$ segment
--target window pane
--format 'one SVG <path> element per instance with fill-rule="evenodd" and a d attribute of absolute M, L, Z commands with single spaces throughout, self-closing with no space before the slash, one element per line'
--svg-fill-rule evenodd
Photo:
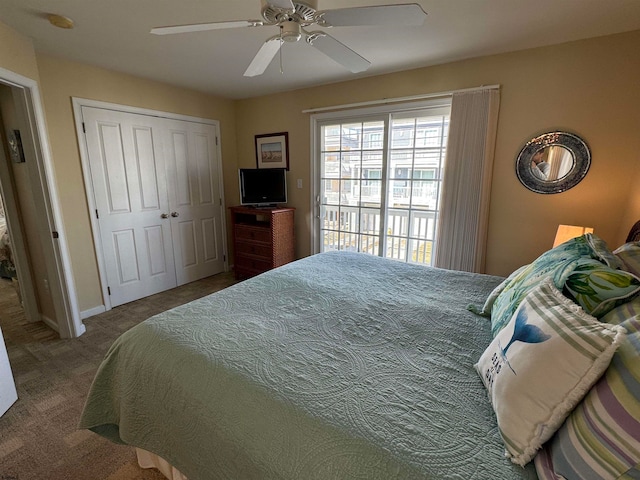
<path fill-rule="evenodd" d="M 387 219 L 387 234 L 397 236 L 407 236 L 409 231 L 409 210 L 389 209 Z"/>
<path fill-rule="evenodd" d="M 387 246 L 384 257 L 404 261 L 406 261 L 406 250 L 407 242 L 406 238 L 399 237 L 393 236 L 387 236 Z"/>
<path fill-rule="evenodd" d="M 360 252 L 367 253 L 373 255 L 379 255 L 379 236 L 375 235 L 361 235 L 361 238 Z"/>
<path fill-rule="evenodd" d="M 362 147 L 364 150 L 379 149 L 383 149 L 384 135 L 384 122 L 380 121 L 375 121 L 371 122 L 363 122 L 363 138 Z"/>
<path fill-rule="evenodd" d="M 391 149 L 401 148 L 411 148 L 414 146 L 415 120 L 412 118 L 406 118 L 404 119 L 393 120 L 392 129 Z"/>
<path fill-rule="evenodd" d="M 341 187 L 340 192 L 340 204 L 350 206 L 358 206 L 360 203 L 360 180 L 340 180 Z"/>
<path fill-rule="evenodd" d="M 341 170 L 341 178 L 359 178 L 360 174 L 361 166 L 361 157 L 360 152 L 356 151 L 357 152 L 346 152 L 342 153 Z"/>
<path fill-rule="evenodd" d="M 324 231 L 325 229 L 338 230 L 339 228 L 339 207 L 335 206 L 331 206 L 321 205 L 321 227 Z"/>
<path fill-rule="evenodd" d="M 341 150 L 357 150 L 361 149 L 362 123 L 354 123 L 352 124 L 343 124 L 342 129 Z"/>
<path fill-rule="evenodd" d="M 410 182 L 407 180 L 391 180 L 389 183 L 389 190 L 387 194 L 387 200 L 389 204 L 389 207 L 408 207 L 410 203 Z"/>
<path fill-rule="evenodd" d="M 430 181 L 414 180 L 412 183 L 412 206 L 416 208 L 436 210 L 438 198 L 438 181 Z"/>
<path fill-rule="evenodd" d="M 432 240 L 435 238 L 436 218 L 436 212 L 430 211 L 420 211 L 414 210 L 411 214 L 411 229 L 409 233 L 409 237 Z"/>
<path fill-rule="evenodd" d="M 321 183 L 321 204 L 339 205 L 340 201 L 340 182 L 337 180 L 323 180 Z"/>
<path fill-rule="evenodd" d="M 362 182 L 361 189 L 361 205 L 371 207 L 375 206 L 378 207 L 381 205 L 381 201 L 382 181 L 378 180 L 367 180 Z"/>
<path fill-rule="evenodd" d="M 328 251 L 339 250 L 339 238 L 340 234 L 336 231 L 322 231 L 322 251 Z"/>
<path fill-rule="evenodd" d="M 409 255 L 408 262 L 412 263 L 416 263 L 430 265 L 432 264 L 432 254 L 433 242 L 429 241 L 417 240 L 410 240 L 409 245 L 410 252 Z"/>
<path fill-rule="evenodd" d="M 322 159 L 321 178 L 339 178 L 340 171 L 340 167 L 339 156 L 334 153 L 322 153 Z"/>
<path fill-rule="evenodd" d="M 359 243 L 359 235 L 355 233 L 343 232 L 341 234 L 340 250 L 353 251 L 358 251 Z"/>

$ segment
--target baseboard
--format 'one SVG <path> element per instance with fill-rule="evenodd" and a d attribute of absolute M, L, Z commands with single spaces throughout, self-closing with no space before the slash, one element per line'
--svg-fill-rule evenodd
<path fill-rule="evenodd" d="M 59 327 L 57 323 L 51 319 L 44 315 L 41 315 L 41 320 L 47 325 L 55 331 L 59 333 Z"/>
<path fill-rule="evenodd" d="M 83 320 L 92 316 L 100 314 L 106 312 L 106 309 L 104 305 L 99 305 L 101 306 L 94 307 L 84 311 L 80 312 L 81 319 Z"/>

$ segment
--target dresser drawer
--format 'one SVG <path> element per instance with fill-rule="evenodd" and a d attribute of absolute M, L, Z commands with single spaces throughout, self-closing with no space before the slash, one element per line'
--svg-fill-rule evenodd
<path fill-rule="evenodd" d="M 235 259 L 235 267 L 241 269 L 247 269 L 259 272 L 267 271 L 273 267 L 272 262 L 268 260 L 242 255 L 237 255 Z"/>
<path fill-rule="evenodd" d="M 271 232 L 269 228 L 256 227 L 252 226 L 244 225 L 235 225 L 235 237 L 237 241 L 255 241 L 267 243 L 271 243 L 272 239 L 271 236 Z"/>
<path fill-rule="evenodd" d="M 238 255 L 247 254 L 256 257 L 261 257 L 269 261 L 273 258 L 273 249 L 271 245 L 259 243 L 251 243 L 243 241 L 242 242 L 239 238 L 235 246 L 236 252 Z"/>

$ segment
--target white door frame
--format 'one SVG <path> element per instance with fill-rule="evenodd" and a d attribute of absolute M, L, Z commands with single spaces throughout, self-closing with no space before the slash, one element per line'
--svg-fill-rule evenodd
<path fill-rule="evenodd" d="M 23 97 L 15 99 L 23 111 L 17 113 L 23 117 L 24 132 L 22 139 L 25 150 L 34 161 L 28 166 L 29 176 L 35 203 L 38 227 L 45 256 L 46 269 L 49 277 L 50 292 L 55 312 L 58 332 L 61 338 L 74 338 L 83 334 L 86 330 L 80 318 L 77 297 L 58 196 L 42 101 L 37 81 L 0 67 L 0 82 L 11 87 L 16 87 L 21 90 L 13 90 L 14 96 L 21 91 Z M 19 218 L 10 218 L 9 221 L 18 224 Z"/>
<path fill-rule="evenodd" d="M 155 110 L 76 97 L 72 97 L 72 103 L 77 134 L 85 187 L 87 194 L 87 202 L 89 210 L 100 279 L 105 312 L 112 308 L 107 288 L 108 284 L 103 249 L 100 239 L 100 228 L 98 220 L 95 215 L 96 207 L 94 190 L 90 172 L 90 166 L 87 143 L 83 128 L 82 115 L 82 107 L 89 107 L 107 109 L 121 112 L 207 124 L 215 126 L 219 138 L 220 134 L 220 121 Z M 222 247 L 225 257 L 225 271 L 228 271 L 228 265 L 226 223 L 224 191 L 222 172 L 221 142 L 218 137 L 216 147 L 218 159 L 218 179 L 221 199 L 220 206 L 222 223 L 223 243 Z"/>

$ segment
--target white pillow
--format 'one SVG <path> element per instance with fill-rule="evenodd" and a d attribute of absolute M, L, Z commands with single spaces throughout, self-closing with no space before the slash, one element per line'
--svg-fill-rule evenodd
<path fill-rule="evenodd" d="M 506 448 L 506 455 L 515 463 L 522 466 L 530 461 L 544 442 L 548 440 L 607 368 L 616 349 L 625 336 L 625 329 L 619 326 L 603 324 L 587 314 L 577 305 L 565 297 L 554 286 L 550 278 L 529 292 L 505 328 L 501 330 L 483 354 L 475 366 L 486 387 L 497 418 L 498 426 Z"/>

